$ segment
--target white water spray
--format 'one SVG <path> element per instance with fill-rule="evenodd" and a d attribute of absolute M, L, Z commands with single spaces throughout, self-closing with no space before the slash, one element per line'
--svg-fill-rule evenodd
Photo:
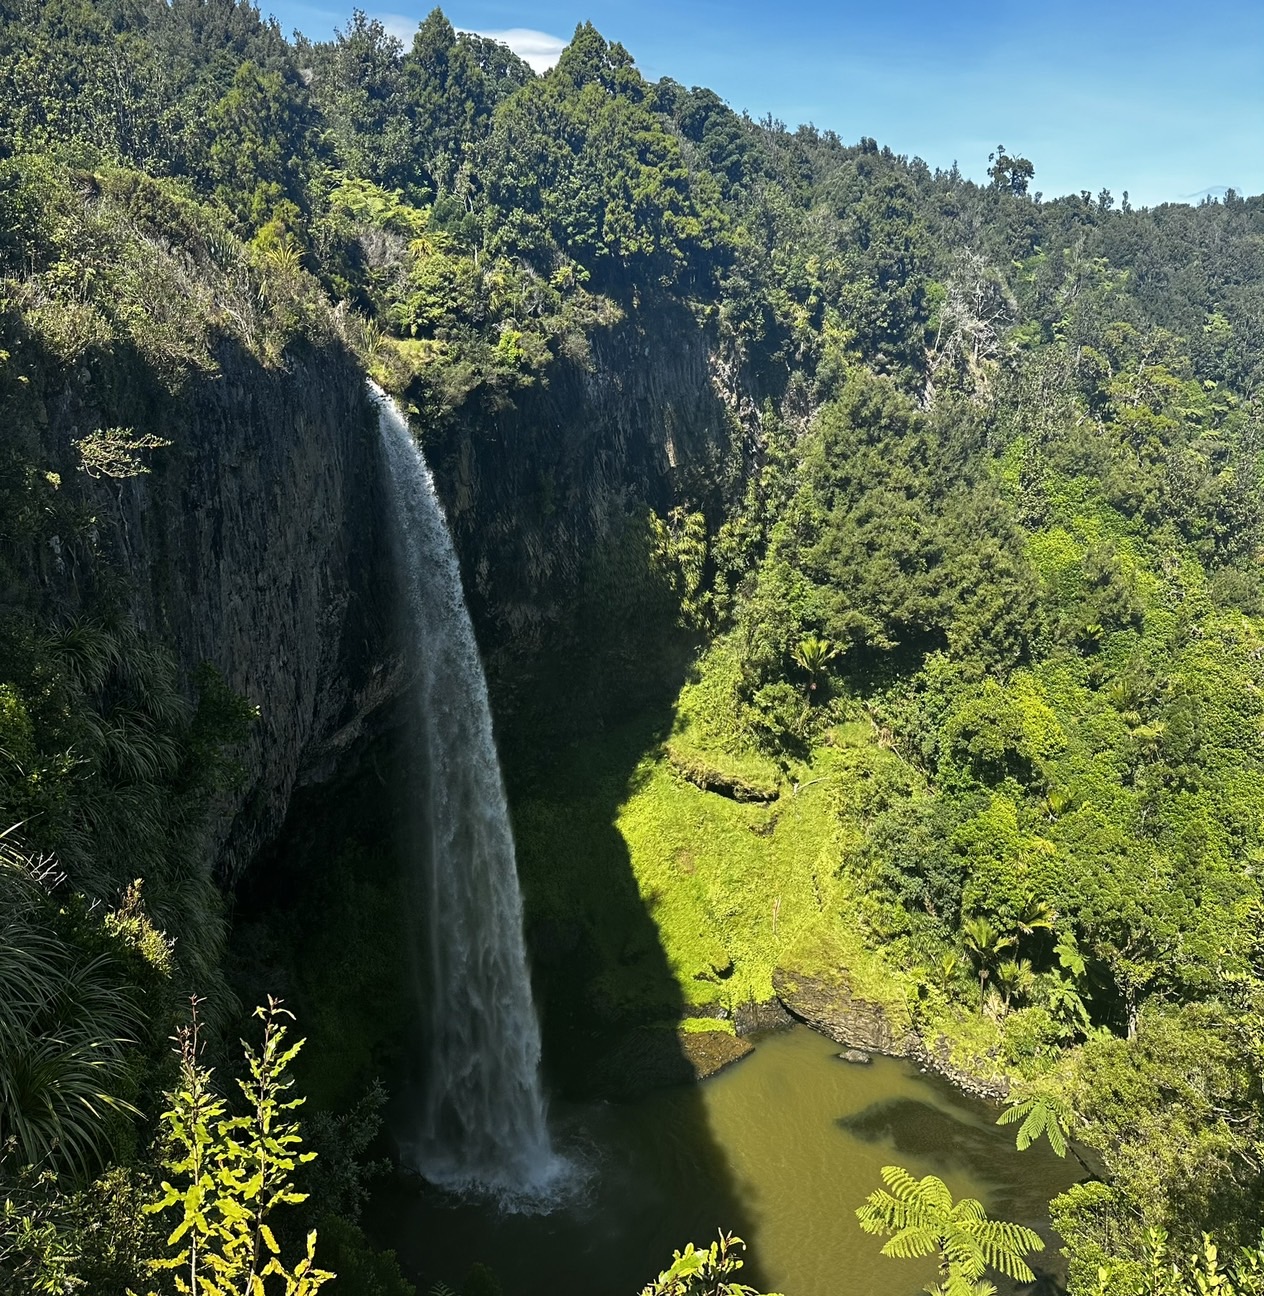
<path fill-rule="evenodd" d="M 458 562 L 430 472 L 402 414 L 386 396 L 374 391 L 400 543 L 401 584 L 406 595 L 409 650 L 414 654 L 413 717 L 422 773 L 418 788 L 416 861 L 428 929 L 428 963 L 421 978 L 429 1047 L 411 1151 L 416 1168 L 429 1180 L 452 1191 L 496 1196 L 509 1209 L 546 1208 L 560 1184 L 566 1165 L 552 1150 L 539 1074 L 540 1039 L 522 933 L 522 907 L 508 810 L 494 743 L 486 683 L 463 592 Z"/>

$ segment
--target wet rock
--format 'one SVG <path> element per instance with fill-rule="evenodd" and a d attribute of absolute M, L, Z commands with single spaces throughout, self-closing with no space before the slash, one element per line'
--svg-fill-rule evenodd
<path fill-rule="evenodd" d="M 749 1003 L 741 1005 L 733 1010 L 732 1018 L 737 1035 L 741 1037 L 785 1029 L 794 1024 L 794 1019 L 778 998 L 761 1003 Z"/>
<path fill-rule="evenodd" d="M 703 1031 L 699 1032 L 679 1032 L 677 1037 L 696 1080 L 706 1079 L 753 1052 L 754 1048 L 749 1042 L 723 1031 Z"/>
<path fill-rule="evenodd" d="M 778 998 L 791 1015 L 851 1051 L 909 1058 L 936 1071 L 965 1092 L 989 1098 L 1005 1098 L 1010 1085 L 995 1059 L 977 1057 L 964 1066 L 952 1060 L 950 1042 L 941 1035 L 928 1043 L 907 1023 L 894 1023 L 883 1006 L 854 995 L 844 975 L 832 981 L 778 968 L 772 979 Z"/>
<path fill-rule="evenodd" d="M 845 981 L 831 982 L 801 974 L 779 970 L 774 973 L 773 984 L 781 1002 L 790 1014 L 839 1043 L 858 1050 L 900 1056 L 911 1056 L 919 1043 L 915 1034 L 892 1024 L 881 1005 L 854 996 Z"/>
<path fill-rule="evenodd" d="M 870 1054 L 858 1049 L 849 1048 L 836 1055 L 839 1059 L 852 1064 L 867 1065 L 871 1064 L 872 1059 Z"/>
<path fill-rule="evenodd" d="M 675 1030 L 646 1027 L 630 1032 L 596 1060 L 589 1071 L 586 1088 L 589 1092 L 628 1101 L 655 1089 L 705 1080 L 754 1051 L 752 1044 L 724 1030 Z"/>

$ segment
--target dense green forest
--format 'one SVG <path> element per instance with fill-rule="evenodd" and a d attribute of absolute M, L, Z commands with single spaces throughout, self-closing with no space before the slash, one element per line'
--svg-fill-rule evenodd
<path fill-rule="evenodd" d="M 539 969 L 545 996 L 564 986 L 579 1015 L 623 1030 L 661 1025 L 667 1003 L 700 1009 L 771 1000 L 780 972 L 842 982 L 966 1071 L 993 1080 L 1091 1156 L 1101 1173 L 1053 1202 L 1075 1294 L 1263 1290 L 1264 1024 L 1264 197 L 1136 209 L 1107 192 L 1043 198 L 1032 162 L 997 147 L 983 186 L 865 140 L 735 114 L 711 91 L 643 78 L 628 52 L 585 24 L 547 75 L 433 12 L 408 48 L 357 12 L 332 42 L 289 41 L 244 0 L 0 0 L 0 1187 L 0 1288 L 17 1292 L 182 1292 L 193 1237 L 228 1292 L 257 1270 L 265 1291 L 388 1293 L 411 1288 L 359 1229 L 382 1098 L 366 1060 L 351 1056 L 321 1111 L 291 1113 L 283 1009 L 266 1008 L 246 1065 L 236 1044 L 249 1008 L 227 965 L 232 889 L 218 873 L 208 815 L 237 779 L 253 708 L 209 668 L 190 672 L 133 616 L 87 486 L 145 475 L 178 437 L 181 394 L 234 351 L 266 374 L 326 353 L 346 356 L 406 405 L 441 476 L 468 434 L 477 454 L 504 440 L 507 412 L 600 367 L 604 339 L 671 328 L 702 337 L 727 410 L 709 461 L 682 465 L 670 490 L 630 491 L 620 518 L 583 536 L 582 556 L 551 579 L 565 611 L 516 635 L 496 618 L 494 572 L 470 596 L 488 636 L 531 930 L 561 930 L 573 955 Z M 580 511 L 555 447 L 527 421 L 515 452 L 540 464 L 520 503 L 534 525 Z M 630 886 L 652 916 L 671 984 L 664 991 L 609 896 Z M 97 419 L 54 455 L 47 435 L 65 391 L 90 388 Z M 722 1291 L 724 1256 L 661 1277 L 659 1292 Z M 299 1036 L 320 981 L 295 974 Z M 249 1228 L 276 1203 L 275 1250 Z"/>

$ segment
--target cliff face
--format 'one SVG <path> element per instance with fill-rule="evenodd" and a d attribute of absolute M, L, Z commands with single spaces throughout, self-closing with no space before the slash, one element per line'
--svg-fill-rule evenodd
<path fill-rule="evenodd" d="M 86 501 L 96 518 L 96 568 L 113 567 L 121 574 L 135 620 L 173 647 L 183 672 L 209 661 L 260 713 L 240 760 L 246 777 L 216 805 L 211 829 L 220 875 L 231 882 L 280 827 L 296 784 L 325 777 L 401 684 L 401 659 L 393 630 L 390 549 L 374 411 L 357 367 L 347 356 L 326 350 L 291 356 L 285 371 L 265 370 L 241 351 L 221 352 L 218 376 L 194 379 L 162 411 L 162 433 L 171 444 L 148 455 L 152 473 L 116 481 L 105 478 L 86 484 Z M 70 386 L 48 410 L 48 433 L 56 459 L 71 462 L 73 438 L 101 425 L 88 386 Z M 74 607 L 88 581 L 99 578 L 67 546 L 46 567 L 46 584 L 56 602 Z"/>
<path fill-rule="evenodd" d="M 405 658 L 394 613 L 396 588 L 375 412 L 355 361 L 335 349 L 301 350 L 280 369 L 265 369 L 241 349 L 223 348 L 217 374 L 187 379 L 179 396 L 161 397 L 141 382 L 135 400 L 137 430 L 156 431 L 172 444 L 146 456 L 152 472 L 118 481 L 75 473 L 74 439 L 107 423 L 86 370 L 48 400 L 44 435 L 49 461 L 62 467 L 96 520 L 93 544 L 55 544 L 37 562 L 46 603 L 55 610 L 75 609 L 107 567 L 122 575 L 126 600 L 138 624 L 171 645 L 186 676 L 207 661 L 260 712 L 241 760 L 246 776 L 216 807 L 210 832 L 219 875 L 231 884 L 281 828 L 295 787 L 334 778 L 342 761 L 365 750 L 364 738 L 391 721 L 390 703 L 405 685 Z M 514 663 L 510 671 L 549 652 L 574 618 L 574 598 L 593 546 L 632 511 L 651 503 L 661 514 L 684 499 L 718 507 L 726 483 L 740 479 L 746 424 L 754 420 L 718 367 L 709 332 L 679 308 L 675 315 L 644 312 L 592 337 L 587 355 L 560 358 L 539 383 L 508 400 L 474 399 L 441 430 L 422 435 L 452 526 L 484 652 Z"/>
<path fill-rule="evenodd" d="M 649 504 L 662 515 L 679 502 L 704 508 L 718 524 L 724 496 L 738 485 L 749 453 L 755 410 L 741 390 L 740 376 L 720 362 L 714 332 L 677 303 L 648 305 L 589 337 L 586 355 L 562 355 L 536 383 L 506 402 L 474 401 L 452 422 L 424 440 L 462 559 L 468 596 L 486 650 L 528 654 L 544 650 L 573 612 L 572 600 L 594 547 L 636 508 Z"/>

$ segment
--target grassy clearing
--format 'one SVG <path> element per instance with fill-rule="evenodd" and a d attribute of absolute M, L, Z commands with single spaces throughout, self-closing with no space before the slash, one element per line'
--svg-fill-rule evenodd
<path fill-rule="evenodd" d="M 858 906 L 840 869 L 845 853 L 860 836 L 860 827 L 841 809 L 853 801 L 847 786 L 870 759 L 891 760 L 865 724 L 837 726 L 804 762 L 773 762 L 726 726 L 724 661 L 714 673 L 704 669 L 680 692 L 670 721 L 637 720 L 575 746 L 537 785 L 515 799 L 517 836 L 530 930 L 557 933 L 569 955 L 553 981 L 546 947 L 536 965 L 550 995 L 570 997 L 605 1019 L 661 1021 L 697 1005 L 719 1003 L 728 1008 L 773 997 L 772 974 L 778 966 L 829 976 L 845 968 L 857 992 L 894 1007 L 906 1001 L 905 980 L 866 945 Z M 770 800 L 746 801 L 700 787 L 698 772 L 711 770 L 717 783 L 736 781 L 772 792 Z"/>

